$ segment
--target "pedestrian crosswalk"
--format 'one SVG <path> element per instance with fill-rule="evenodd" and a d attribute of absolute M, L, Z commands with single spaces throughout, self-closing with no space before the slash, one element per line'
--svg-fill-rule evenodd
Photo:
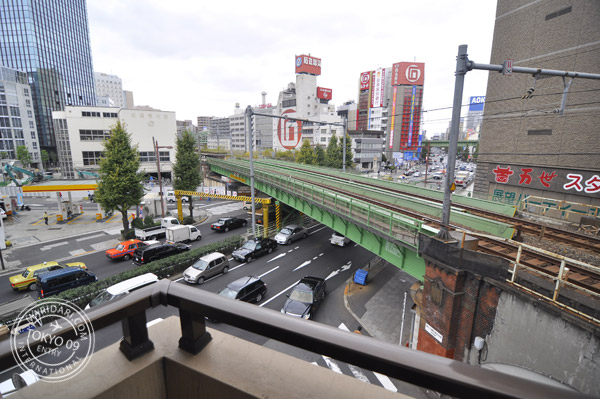
<path fill-rule="evenodd" d="M 211 214 L 216 216 L 221 215 L 226 215 L 234 213 L 238 213 L 243 207 L 242 202 L 235 202 L 227 203 L 205 208 L 203 208 L 211 213 Z"/>
<path fill-rule="evenodd" d="M 356 366 L 332 359 L 326 356 L 322 355 L 318 360 L 311 363 L 315 365 L 329 368 L 330 370 L 339 374 L 344 374 L 355 378 L 362 382 L 369 383 L 380 386 L 392 392 L 397 392 L 398 390 L 390 378 L 382 374 L 367 370 L 362 369 Z M 345 324 L 343 322 L 337 327 L 345 331 L 349 331 Z"/>

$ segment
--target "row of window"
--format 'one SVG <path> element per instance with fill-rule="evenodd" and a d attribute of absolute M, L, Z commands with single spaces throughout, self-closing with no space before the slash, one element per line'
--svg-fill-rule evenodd
<path fill-rule="evenodd" d="M 81 141 L 103 141 L 109 138 L 110 138 L 110 130 L 94 130 L 80 129 L 79 132 Z"/>
<path fill-rule="evenodd" d="M 83 164 L 86 166 L 99 165 L 103 155 L 103 151 L 82 151 Z M 139 154 L 141 162 L 156 162 L 155 152 L 140 152 Z M 169 152 L 159 151 L 159 157 L 160 161 L 170 162 Z"/>

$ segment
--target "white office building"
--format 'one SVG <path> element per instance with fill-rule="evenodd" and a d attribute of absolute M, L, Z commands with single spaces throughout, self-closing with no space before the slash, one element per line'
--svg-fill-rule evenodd
<path fill-rule="evenodd" d="M 59 161 L 63 178 L 76 178 L 78 170 L 92 171 L 97 170 L 104 150 L 103 141 L 110 137 L 110 131 L 119 120 L 131 136 L 132 144 L 138 146 L 141 162 L 141 171 L 153 176 L 158 176 L 153 137 L 157 143 L 159 154 L 161 174 L 163 178 L 171 178 L 172 164 L 175 160 L 175 146 L 177 131 L 175 112 L 154 110 L 124 109 L 108 107 L 68 107 L 63 111 L 53 111 L 53 119 L 57 135 L 57 148 L 59 152 Z"/>
<path fill-rule="evenodd" d="M 16 159 L 16 150 L 18 146 L 25 146 L 31 155 L 32 167 L 43 169 L 33 106 L 32 92 L 28 82 L 27 73 L 10 68 L 0 66 L 0 157 L 3 163 Z"/>
<path fill-rule="evenodd" d="M 116 107 L 123 108 L 125 105 L 124 94 L 122 86 L 122 80 L 118 76 L 99 72 L 94 72 L 95 86 L 95 90 L 97 98 L 97 105 L 100 106 Z"/>

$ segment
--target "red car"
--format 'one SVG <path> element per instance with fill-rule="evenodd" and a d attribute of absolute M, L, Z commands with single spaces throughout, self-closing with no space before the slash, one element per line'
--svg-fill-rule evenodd
<path fill-rule="evenodd" d="M 131 259 L 135 250 L 136 249 L 146 245 L 144 242 L 136 239 L 125 241 L 118 244 L 117 247 L 105 251 L 107 258 L 115 260 L 127 260 Z"/>

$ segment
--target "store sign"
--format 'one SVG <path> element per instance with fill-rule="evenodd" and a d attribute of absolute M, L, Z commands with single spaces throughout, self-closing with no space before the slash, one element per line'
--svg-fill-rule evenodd
<path fill-rule="evenodd" d="M 372 72 L 362 72 L 360 76 L 360 89 L 361 91 L 368 90 L 370 89 L 371 75 Z"/>
<path fill-rule="evenodd" d="M 317 87 L 317 98 L 327 100 L 331 100 L 332 98 L 332 89 Z"/>
<path fill-rule="evenodd" d="M 469 102 L 469 111 L 483 111 L 485 102 L 485 96 L 471 96 Z"/>
<path fill-rule="evenodd" d="M 435 339 L 441 344 L 443 341 L 443 335 L 440 333 L 427 323 L 425 323 L 425 330 Z"/>
<path fill-rule="evenodd" d="M 379 68 L 373 74 L 373 88 L 371 94 L 371 108 L 383 107 L 384 90 L 385 78 L 385 69 Z"/>
<path fill-rule="evenodd" d="M 305 55 L 296 56 L 295 65 L 295 73 L 299 74 L 300 73 L 306 73 L 314 75 L 321 75 L 321 59 Z"/>
<path fill-rule="evenodd" d="M 300 121 L 293 121 L 286 119 L 279 119 L 278 124 L 277 131 L 278 135 L 278 139 L 282 147 L 286 149 L 293 149 L 297 147 L 301 140 L 302 124 Z M 294 113 L 297 111 L 291 109 L 287 109 L 280 115 L 283 116 L 287 114 Z"/>
<path fill-rule="evenodd" d="M 392 71 L 392 85 L 424 85 L 424 63 L 415 63 L 401 62 L 393 64 Z"/>

